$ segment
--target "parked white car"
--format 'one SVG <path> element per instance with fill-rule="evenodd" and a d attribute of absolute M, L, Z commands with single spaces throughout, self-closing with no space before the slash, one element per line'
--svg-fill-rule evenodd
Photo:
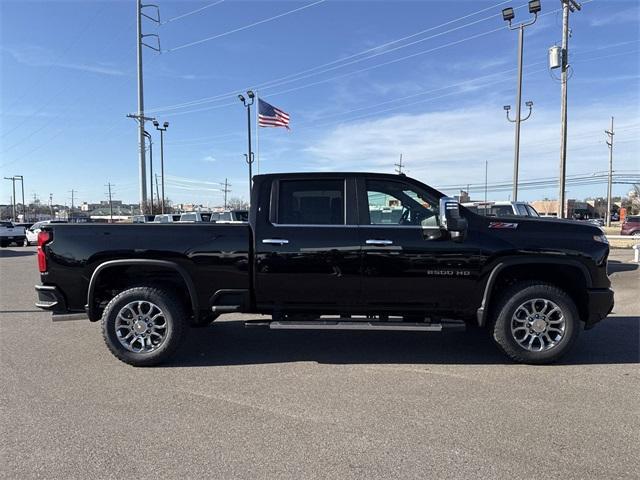
<path fill-rule="evenodd" d="M 35 223 L 25 231 L 26 237 L 25 242 L 24 242 L 26 246 L 35 245 L 37 244 L 37 240 L 38 234 L 45 225 L 52 223 L 67 223 L 59 220 L 46 220 Z"/>

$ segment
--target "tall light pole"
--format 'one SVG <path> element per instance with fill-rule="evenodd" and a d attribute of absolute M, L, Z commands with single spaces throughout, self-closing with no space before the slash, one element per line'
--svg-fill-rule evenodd
<path fill-rule="evenodd" d="M 608 227 L 612 226 L 611 225 L 611 219 L 612 197 L 612 184 L 613 162 L 613 155 L 614 133 L 614 118 L 612 115 L 611 120 L 610 130 L 605 130 L 605 133 L 608 137 L 606 142 L 608 146 L 609 150 L 609 166 L 608 177 L 607 200 L 606 225 Z"/>
<path fill-rule="evenodd" d="M 515 10 L 511 7 L 504 8 L 502 11 L 503 20 L 507 22 L 509 30 L 518 30 L 518 81 L 516 101 L 516 115 L 514 120 L 509 119 L 509 114 L 510 106 L 505 106 L 508 120 L 515 123 L 514 171 L 513 174 L 513 187 L 512 200 L 517 202 L 518 186 L 519 158 L 520 142 L 520 124 L 531 116 L 533 102 L 526 102 L 529 107 L 529 113 L 525 119 L 521 118 L 522 89 L 523 65 L 523 51 L 524 31 L 525 27 L 532 25 L 537 21 L 538 14 L 541 10 L 541 5 L 540 0 L 531 0 L 528 5 L 530 13 L 534 15 L 533 19 L 516 25 L 515 26 L 512 22 L 515 17 Z"/>
<path fill-rule="evenodd" d="M 165 210 L 165 187 L 164 166 L 163 143 L 163 135 L 169 126 L 169 122 L 164 122 L 161 129 L 157 120 L 153 120 L 153 124 L 160 133 L 161 135 L 161 189 L 162 194 L 161 207 L 161 213 L 164 214 Z"/>
<path fill-rule="evenodd" d="M 149 145 L 149 152 L 150 164 L 149 162 L 150 170 L 150 214 L 152 215 L 154 214 L 153 209 L 153 166 L 152 147 L 153 143 L 151 134 L 145 130 L 143 135 L 148 139 Z"/>
<path fill-rule="evenodd" d="M 567 92 L 568 70 L 569 66 L 568 59 L 569 27 L 569 13 L 581 9 L 581 5 L 576 0 L 561 0 L 563 7 L 563 28 L 562 39 L 561 62 L 561 144 L 559 181 L 558 218 L 565 218 L 565 198 L 566 168 L 567 142 Z"/>
<path fill-rule="evenodd" d="M 22 201 L 22 206 L 23 222 L 27 221 L 26 208 L 24 194 L 24 177 L 21 175 L 14 175 L 15 178 L 20 180 L 21 185 Z"/>
<path fill-rule="evenodd" d="M 241 94 L 238 95 L 238 97 L 243 104 L 247 110 L 247 119 L 248 141 L 248 153 L 245 155 L 249 170 L 249 202 L 251 197 L 252 177 L 252 164 L 254 160 L 251 143 L 251 106 L 254 102 L 255 96 L 254 92 L 251 90 L 246 91 L 249 101 Z"/>
<path fill-rule="evenodd" d="M 4 179 L 11 181 L 12 181 L 13 190 L 12 203 L 12 219 L 13 221 L 17 221 L 16 214 L 16 210 L 15 189 L 15 185 L 16 177 L 14 176 L 12 177 L 4 177 Z"/>

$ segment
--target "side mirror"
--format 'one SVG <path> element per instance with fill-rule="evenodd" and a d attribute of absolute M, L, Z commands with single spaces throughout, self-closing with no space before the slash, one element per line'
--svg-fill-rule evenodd
<path fill-rule="evenodd" d="M 460 213 L 459 204 L 453 197 L 442 197 L 439 203 L 440 211 L 441 227 L 450 233 L 452 239 L 461 241 L 463 240 L 467 229 L 467 220 L 461 217 Z"/>

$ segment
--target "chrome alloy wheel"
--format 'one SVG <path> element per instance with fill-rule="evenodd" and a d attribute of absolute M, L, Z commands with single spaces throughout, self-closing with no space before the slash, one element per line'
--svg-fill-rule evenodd
<path fill-rule="evenodd" d="M 128 350 L 135 353 L 148 353 L 152 352 L 161 346 L 167 337 L 168 329 L 168 325 L 163 311 L 156 305 L 148 301 L 136 301 L 128 303 L 118 313 L 115 324 L 115 329 L 117 337 L 122 346 Z"/>
<path fill-rule="evenodd" d="M 554 347 L 563 339 L 566 329 L 566 321 L 563 312 L 557 304 L 547 299 L 537 298 L 528 300 L 516 308 L 511 320 L 511 333 L 515 341 L 524 349 L 537 352 L 549 350 Z"/>

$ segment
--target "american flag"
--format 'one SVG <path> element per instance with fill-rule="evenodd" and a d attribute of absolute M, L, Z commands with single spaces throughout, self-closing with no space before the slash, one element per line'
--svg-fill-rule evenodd
<path fill-rule="evenodd" d="M 258 99 L 259 108 L 258 117 L 258 123 L 260 127 L 284 127 L 289 129 L 290 118 L 289 114 L 279 109 L 260 99 Z"/>

